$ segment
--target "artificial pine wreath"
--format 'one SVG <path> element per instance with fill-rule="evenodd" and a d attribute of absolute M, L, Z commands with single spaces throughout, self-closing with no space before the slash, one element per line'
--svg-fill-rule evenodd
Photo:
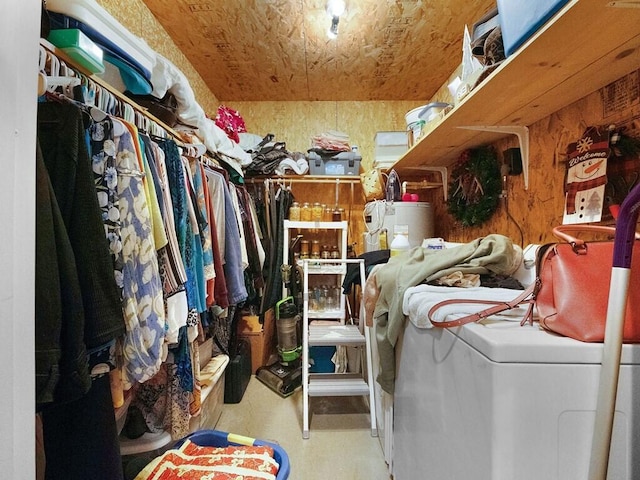
<path fill-rule="evenodd" d="M 452 179 L 449 186 L 448 205 L 449 213 L 464 226 L 476 226 L 482 224 L 490 218 L 497 208 L 499 201 L 501 189 L 501 174 L 495 151 L 490 147 L 482 147 L 463 152 L 452 173 Z"/>

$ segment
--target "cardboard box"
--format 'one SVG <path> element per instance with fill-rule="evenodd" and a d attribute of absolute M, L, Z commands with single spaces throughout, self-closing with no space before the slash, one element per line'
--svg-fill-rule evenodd
<path fill-rule="evenodd" d="M 256 322 L 257 317 L 253 316 L 243 316 L 239 324 L 238 337 L 249 341 L 251 348 L 251 369 L 254 374 L 259 367 L 269 364 L 270 356 L 277 352 L 277 340 L 275 326 L 275 313 L 272 308 L 263 314 L 263 321 L 261 327 Z"/>
<path fill-rule="evenodd" d="M 199 352 L 199 361 L 200 369 L 203 369 L 209 363 L 212 358 L 213 352 L 213 338 L 210 338 L 199 344 L 198 348 Z"/>

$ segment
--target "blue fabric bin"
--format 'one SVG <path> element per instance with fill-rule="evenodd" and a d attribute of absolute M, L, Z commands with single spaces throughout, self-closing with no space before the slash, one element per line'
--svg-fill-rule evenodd
<path fill-rule="evenodd" d="M 237 446 L 241 445 L 248 446 L 268 446 L 274 449 L 274 459 L 279 465 L 279 469 L 275 480 L 286 480 L 290 472 L 290 465 L 288 456 L 284 449 L 277 444 L 217 430 L 201 430 L 193 433 L 180 440 L 176 445 L 177 448 L 187 439 L 199 446 L 212 447 L 218 447 Z"/>
<path fill-rule="evenodd" d="M 310 373 L 335 373 L 335 365 L 332 360 L 332 358 L 336 352 L 336 346 L 315 346 L 309 348 L 310 365 L 309 370 Z"/>
<path fill-rule="evenodd" d="M 523 43 L 545 23 L 562 7 L 569 1 L 567 0 L 497 0 L 497 4 L 505 53 L 507 57 L 514 53 Z"/>

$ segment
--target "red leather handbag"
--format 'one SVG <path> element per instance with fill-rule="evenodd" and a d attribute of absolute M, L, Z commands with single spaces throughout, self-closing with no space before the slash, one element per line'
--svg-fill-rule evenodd
<path fill-rule="evenodd" d="M 564 241 L 549 247 L 538 259 L 538 283 L 535 294 L 535 302 L 541 326 L 550 331 L 585 342 L 603 342 L 613 261 L 613 241 L 596 241 L 586 242 L 569 234 L 569 232 L 603 232 L 613 235 L 616 231 L 611 227 L 576 225 L 564 225 L 553 229 L 554 236 Z M 637 238 L 634 242 L 623 338 L 625 343 L 640 343 L 640 242 Z"/>
<path fill-rule="evenodd" d="M 441 322 L 431 321 L 435 327 L 449 328 L 484 319 L 489 316 L 527 303 L 530 307 L 521 324 L 531 320 L 532 304 L 537 309 L 540 325 L 546 330 L 585 342 L 603 342 L 607 312 L 613 262 L 614 241 L 585 241 L 572 236 L 569 232 L 585 232 L 615 234 L 615 227 L 584 225 L 564 225 L 553 228 L 553 235 L 564 242 L 542 246 L 538 253 L 536 282 L 510 302 L 500 302 L 465 299 L 446 300 L 433 306 L 428 313 L 430 321 L 437 309 L 448 304 L 463 303 L 486 304 L 492 307 L 455 320 Z M 640 343 L 640 242 L 637 234 L 633 249 L 630 278 L 624 325 L 623 339 L 625 343 Z"/>

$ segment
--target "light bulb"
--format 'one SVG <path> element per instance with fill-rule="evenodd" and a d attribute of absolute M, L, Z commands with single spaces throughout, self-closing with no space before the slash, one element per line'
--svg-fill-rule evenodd
<path fill-rule="evenodd" d="M 345 0 L 328 0 L 327 5 L 327 12 L 329 16 L 334 17 L 339 17 L 344 13 L 345 9 Z"/>
<path fill-rule="evenodd" d="M 327 30 L 327 34 L 330 39 L 334 39 L 337 38 L 338 30 L 339 17 L 335 16 L 332 19 L 331 25 L 328 31 Z"/>

